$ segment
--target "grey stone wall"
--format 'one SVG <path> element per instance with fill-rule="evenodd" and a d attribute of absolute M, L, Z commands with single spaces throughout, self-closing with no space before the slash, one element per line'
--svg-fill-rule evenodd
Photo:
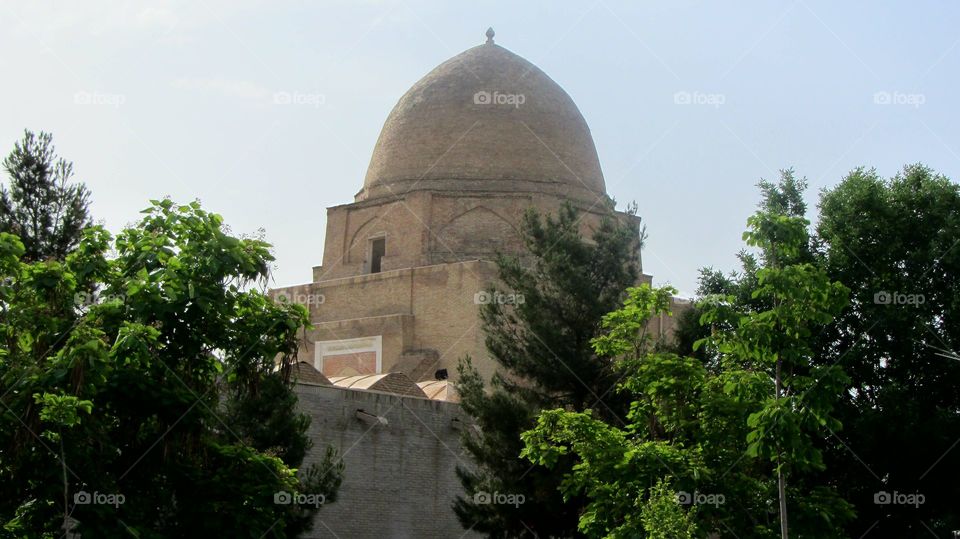
<path fill-rule="evenodd" d="M 404 397 L 373 391 L 354 390 L 300 383 L 296 386 L 301 408 L 313 418 L 309 433 L 315 444 L 305 461 L 305 465 L 316 462 L 330 443 L 338 449 L 345 463 L 344 479 L 336 502 L 322 508 L 318 513 L 311 538 L 471 538 L 480 536 L 461 528 L 451 508 L 455 496 L 462 491 L 454 472 L 458 462 L 467 465 L 467 458 L 460 449 L 458 428 L 463 421 L 458 404 L 411 397 Z M 388 425 L 371 424 L 355 417 L 358 409 L 387 419 Z"/>

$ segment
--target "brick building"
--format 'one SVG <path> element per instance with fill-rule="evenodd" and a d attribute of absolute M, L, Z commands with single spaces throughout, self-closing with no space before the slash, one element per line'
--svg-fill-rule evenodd
<path fill-rule="evenodd" d="M 478 320 L 478 303 L 487 299 L 483 293 L 496 276 L 493 260 L 495 252 L 520 253 L 518 229 L 524 210 L 530 207 L 551 213 L 567 200 L 584 212 L 583 233 L 588 237 L 602 215 L 612 207 L 590 130 L 570 96 L 538 67 L 495 43 L 489 31 L 487 42 L 457 55 L 434 69 L 403 95 L 386 120 L 372 156 L 364 183 L 353 202 L 328 208 L 323 264 L 314 268 L 312 283 L 278 289 L 276 293 L 309 306 L 314 329 L 309 332 L 298 357 L 329 377 L 401 372 L 416 382 L 432 379 L 439 368 L 454 375 L 457 359 L 469 353 L 483 374 L 492 374 Z M 635 219 L 619 212 L 622 219 Z"/>
<path fill-rule="evenodd" d="M 495 366 L 485 350 L 477 305 L 489 299 L 484 293 L 496 278 L 495 253 L 522 253 L 518 227 L 527 207 L 553 213 L 566 201 L 582 211 L 581 230 L 586 238 L 612 207 L 589 128 L 570 96 L 536 66 L 494 43 L 491 30 L 486 43 L 461 53 L 435 68 L 403 95 L 386 120 L 372 156 L 366 177 L 353 202 L 329 208 L 322 265 L 313 268 L 313 282 L 274 290 L 273 294 L 308 306 L 313 327 L 299 349 L 296 372 L 301 409 L 312 417 L 310 433 L 315 445 L 306 463 L 318 462 L 327 443 L 336 447 L 344 459 L 345 475 L 338 501 L 320 510 L 311 537 L 477 537 L 475 532 L 462 529 L 450 506 L 461 491 L 454 469 L 470 465 L 458 442 L 465 425 L 454 384 L 434 379 L 436 371 L 444 368 L 455 378 L 457 360 L 468 353 L 482 373 L 492 375 Z M 654 320 L 652 330 L 661 335 L 671 332 L 673 318 Z M 618 212 L 618 217 L 639 224 L 637 218 Z"/>

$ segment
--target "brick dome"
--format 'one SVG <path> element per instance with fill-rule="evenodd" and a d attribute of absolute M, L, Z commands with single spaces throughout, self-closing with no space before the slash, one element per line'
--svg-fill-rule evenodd
<path fill-rule="evenodd" d="M 403 95 L 387 118 L 373 152 L 363 188 L 357 196 L 358 201 L 388 197 L 416 190 L 430 189 L 463 192 L 528 192 L 552 194 L 593 204 L 599 196 L 605 198 L 605 183 L 590 130 L 574 102 L 564 90 L 535 65 L 493 42 L 489 31 L 487 43 L 467 50 L 438 66 Z"/>

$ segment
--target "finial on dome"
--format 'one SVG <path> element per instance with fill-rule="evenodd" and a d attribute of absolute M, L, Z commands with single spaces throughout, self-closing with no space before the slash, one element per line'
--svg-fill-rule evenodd
<path fill-rule="evenodd" d="M 492 27 L 489 27 L 486 31 L 485 35 L 486 35 L 487 40 L 486 41 L 487 44 L 492 44 L 494 43 L 494 39 L 495 33 Z"/>

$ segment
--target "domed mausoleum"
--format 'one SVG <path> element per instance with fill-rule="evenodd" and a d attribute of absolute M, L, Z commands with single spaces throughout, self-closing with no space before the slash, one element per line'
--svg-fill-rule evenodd
<path fill-rule="evenodd" d="M 522 251 L 518 230 L 523 213 L 529 207 L 553 213 L 567 200 L 584 212 L 583 229 L 585 236 L 612 207 L 590 129 L 572 98 L 537 66 L 493 42 L 493 32 L 488 30 L 488 41 L 447 60 L 422 78 L 403 95 L 388 116 L 375 147 L 362 188 L 351 203 L 328 208 L 323 264 L 313 269 L 313 282 L 274 291 L 309 306 L 313 327 L 299 353 L 299 360 L 311 363 L 328 378 L 402 372 L 415 382 L 432 380 L 442 368 L 455 377 L 457 360 L 468 353 L 482 372 L 489 376 L 495 368 L 486 351 L 477 306 L 487 297 L 483 293 L 496 278 L 495 253 Z M 617 213 L 621 219 L 637 220 L 628 214 Z"/>

